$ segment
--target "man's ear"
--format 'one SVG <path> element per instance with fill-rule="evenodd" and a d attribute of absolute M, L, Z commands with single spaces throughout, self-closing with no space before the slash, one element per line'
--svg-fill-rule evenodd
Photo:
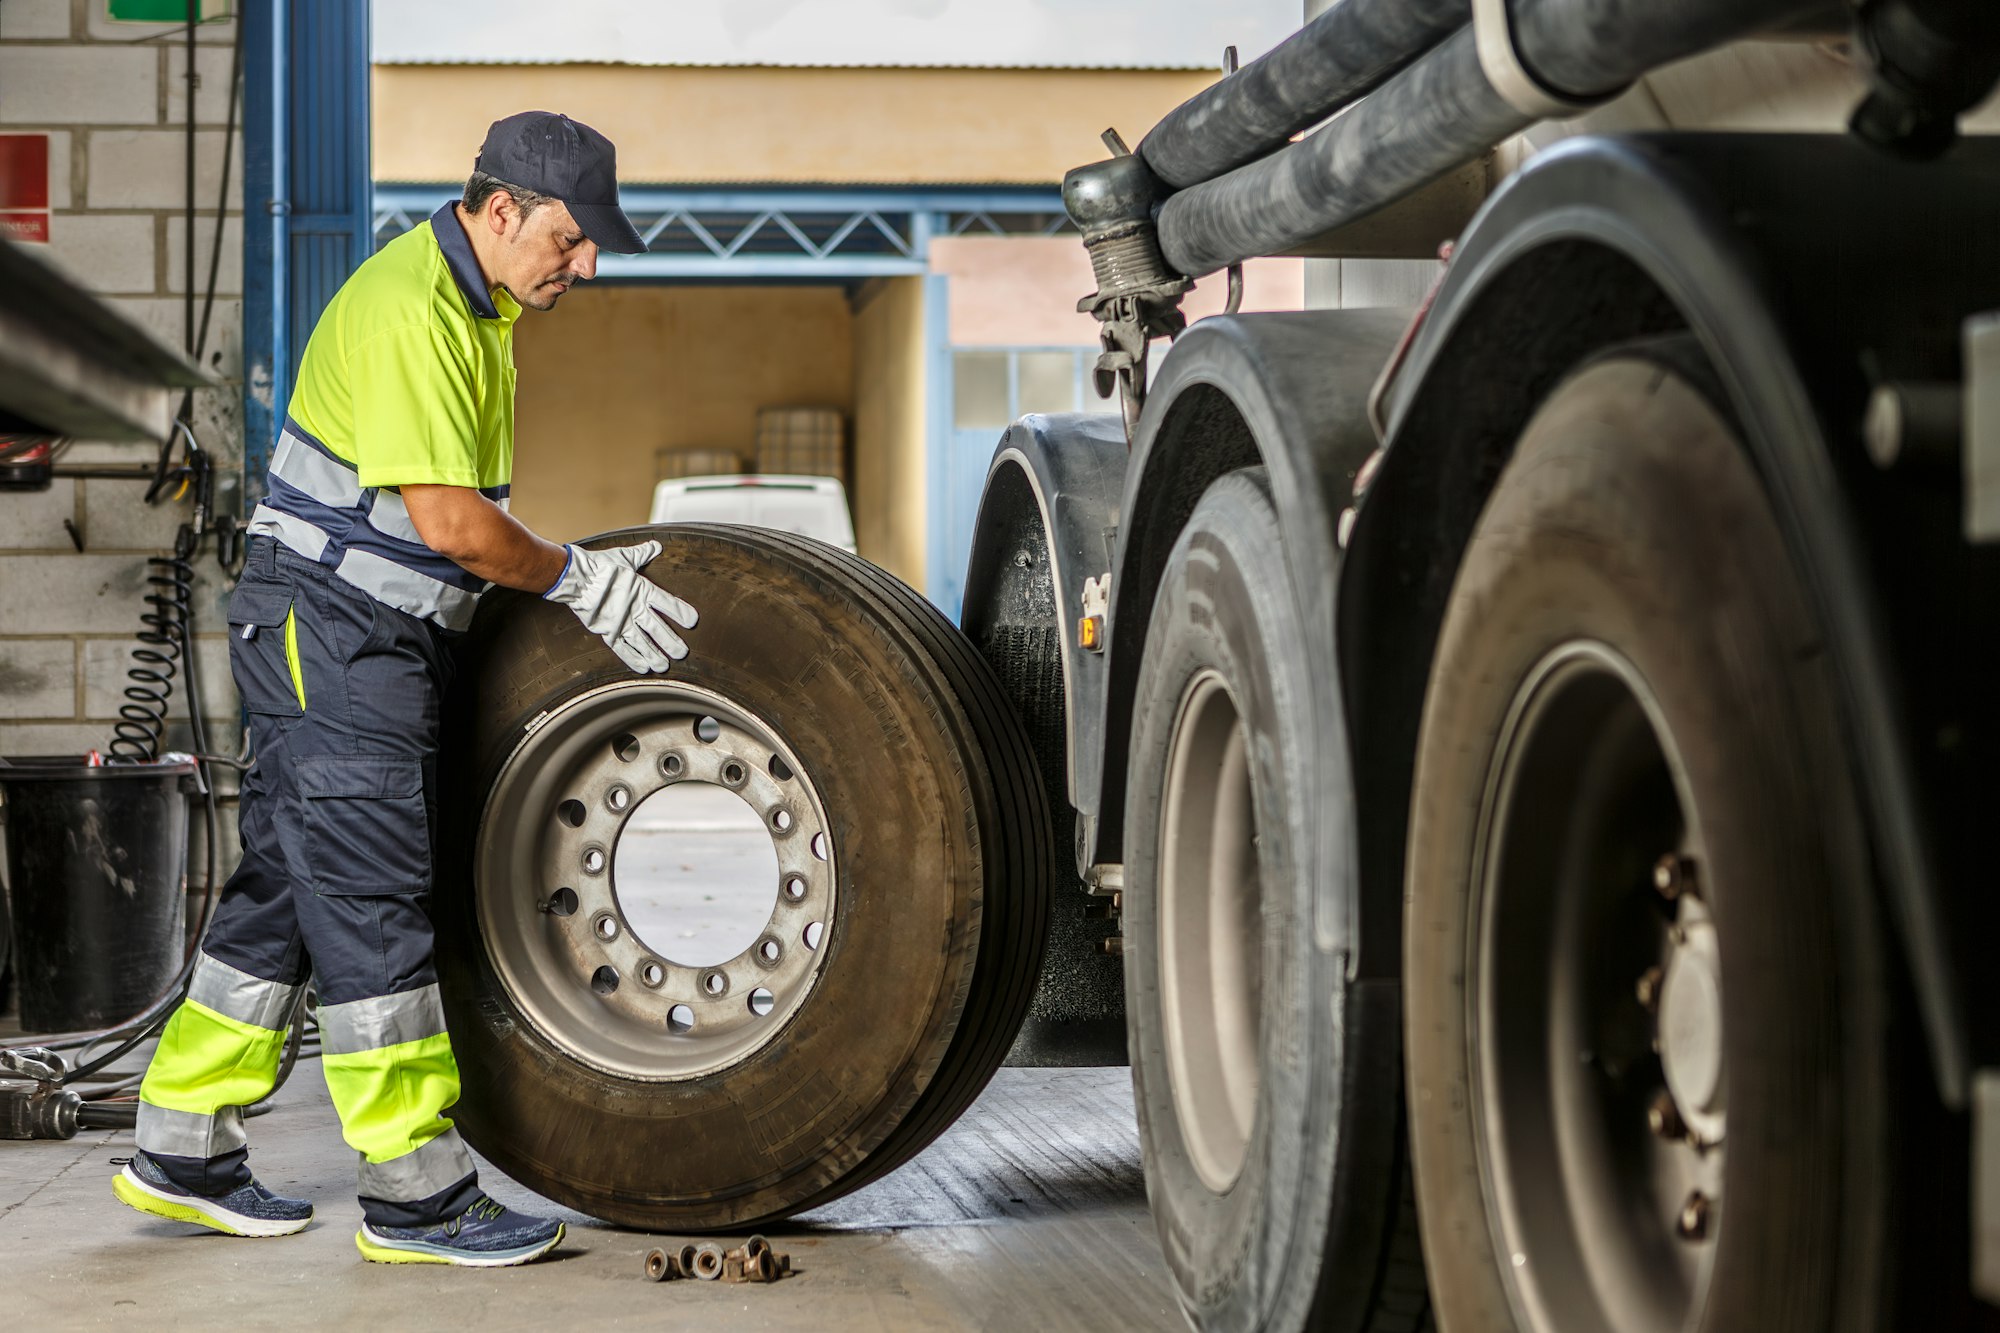
<path fill-rule="evenodd" d="M 496 237 L 504 237 L 518 224 L 519 218 L 518 206 L 512 195 L 500 190 L 489 197 L 485 214 L 487 225 Z"/>

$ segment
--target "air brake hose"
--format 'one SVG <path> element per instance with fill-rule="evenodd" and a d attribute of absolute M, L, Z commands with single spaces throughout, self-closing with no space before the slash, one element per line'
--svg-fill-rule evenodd
<path fill-rule="evenodd" d="M 1146 136 L 1137 150 L 1159 181 L 1176 188 L 1196 184 L 1263 156 L 1367 94 L 1470 20 L 1471 0 L 1342 0 L 1274 49 L 1172 110 Z"/>
<path fill-rule="evenodd" d="M 1448 173 L 1554 111 L 1535 104 L 1584 106 L 1607 98 L 1652 69 L 1737 39 L 1817 19 L 1832 7 L 1827 0 L 1687 0 L 1670 6 L 1642 0 L 1477 0 L 1489 21 L 1457 32 L 1314 134 L 1271 155 L 1169 196 L 1158 211 L 1161 248 L 1176 272 L 1197 278 L 1253 257 L 1285 252 L 1381 208 Z M 1504 93 L 1488 75 L 1498 69 L 1514 75 Z"/>

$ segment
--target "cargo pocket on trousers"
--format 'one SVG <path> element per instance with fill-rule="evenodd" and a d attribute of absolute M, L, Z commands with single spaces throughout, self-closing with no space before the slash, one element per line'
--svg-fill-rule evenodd
<path fill-rule="evenodd" d="M 370 896 L 424 891 L 430 887 L 432 861 L 420 758 L 406 756 L 313 755 L 297 760 L 296 779 L 304 810 L 305 841 L 315 892 L 325 895 Z"/>
<path fill-rule="evenodd" d="M 282 586 L 243 583 L 233 593 L 227 606 L 232 670 L 247 712 L 296 718 L 306 708 L 303 673 L 296 647 L 296 626 L 291 589 Z"/>

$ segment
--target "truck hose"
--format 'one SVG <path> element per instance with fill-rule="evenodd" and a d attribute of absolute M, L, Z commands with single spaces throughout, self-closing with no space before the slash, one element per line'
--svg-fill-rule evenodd
<path fill-rule="evenodd" d="M 1514 86 L 1504 93 L 1490 80 L 1477 27 L 1463 28 L 1397 73 L 1318 132 L 1273 154 L 1172 194 L 1159 208 L 1161 250 L 1179 274 L 1197 278 L 1256 256 L 1285 252 L 1378 210 L 1472 160 L 1547 115 Z M 1509 59 L 1550 103 L 1592 104 L 1609 98 L 1652 69 L 1740 38 L 1811 23 L 1836 7 L 1823 0 L 1688 0 L 1670 5 L 1648 0 L 1495 0 L 1493 9 L 1511 30 Z"/>
<path fill-rule="evenodd" d="M 1470 0 L 1341 0 L 1274 49 L 1173 110 L 1145 137 L 1137 150 L 1153 173 L 1168 186 L 1185 187 L 1214 177 L 1283 146 L 1286 141 L 1356 101 L 1470 21 Z"/>

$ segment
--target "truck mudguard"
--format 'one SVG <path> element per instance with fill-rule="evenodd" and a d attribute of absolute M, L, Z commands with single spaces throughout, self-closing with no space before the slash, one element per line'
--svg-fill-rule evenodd
<path fill-rule="evenodd" d="M 1081 878 L 1090 864 L 1081 858 L 1074 808 L 1080 732 L 1072 722 L 1087 719 L 1086 743 L 1103 711 L 1106 672 L 1103 656 L 1079 644 L 1085 582 L 1108 570 L 1118 527 L 1118 506 L 1128 454 L 1119 415 L 1027 415 L 1008 429 L 995 452 L 976 521 L 961 617 L 962 627 L 992 667 L 1027 728 L 1048 798 L 1057 869 L 1042 974 L 1009 1063 L 1019 1065 L 1120 1064 L 1127 1060 L 1122 959 L 1104 941 L 1117 932 L 1116 919 Z"/>
<path fill-rule="evenodd" d="M 1882 381 L 1955 382 L 1961 320 L 2000 301 L 2000 141 L 1966 140 L 1941 162 L 1911 165 L 1836 136 L 1668 135 L 1571 141 L 1543 153 L 1494 197 L 1468 230 L 1389 400 L 1388 452 L 1360 503 L 1340 587 L 1340 660 L 1359 773 L 1361 867 L 1372 910 L 1391 915 L 1400 899 L 1411 768 L 1435 637 L 1464 544 L 1521 428 L 1554 384 L 1597 350 L 1639 337 L 1692 332 L 1757 467 L 1827 637 L 1886 901 L 1920 1006 L 1941 1097 L 1962 1107 L 1970 1062 L 1992 1063 L 1995 1033 L 1969 1033 L 1958 941 L 1988 938 L 1991 908 L 1939 890 L 1972 874 L 1969 803 L 1991 795 L 1993 776 L 1930 737 L 1993 735 L 1995 692 L 1974 679 L 1993 659 L 1996 555 L 1960 540 L 1953 479 L 1878 472 L 1868 460 L 1860 432 L 1869 390 Z"/>
<path fill-rule="evenodd" d="M 1084 813 L 1091 860 L 1120 862 L 1126 761 L 1132 704 L 1152 606 L 1164 564 L 1187 517 L 1209 484 L 1224 473 L 1250 465 L 1267 467 L 1298 607 L 1306 617 L 1313 662 L 1326 664 L 1321 697 L 1314 701 L 1320 770 L 1315 783 L 1329 805 L 1319 829 L 1326 864 L 1352 866 L 1352 772 L 1334 665 L 1334 605 L 1340 559 L 1335 533 L 1356 473 L 1375 446 L 1365 411 L 1369 389 L 1408 321 L 1407 313 L 1374 309 L 1207 318 L 1187 330 L 1167 357 L 1146 402 L 1120 503 L 1123 522 L 1112 566 L 1106 705 L 1100 722 L 1079 724 L 1078 809 Z M 1320 947 L 1355 949 L 1352 884 L 1327 881 L 1314 913 Z"/>
<path fill-rule="evenodd" d="M 1110 567 L 1129 452 L 1120 421 L 1115 414 L 1027 415 L 1008 428 L 993 457 L 976 522 L 963 600 L 962 625 L 995 665 L 1023 713 L 1055 719 L 1097 718 L 1103 711 L 1105 674 L 1102 656 L 1081 648 L 1078 633 L 1085 580 L 1101 577 Z M 1068 727 L 1063 738 L 1064 781 L 1051 792 L 1077 804 L 1079 756 L 1075 728 Z"/>

